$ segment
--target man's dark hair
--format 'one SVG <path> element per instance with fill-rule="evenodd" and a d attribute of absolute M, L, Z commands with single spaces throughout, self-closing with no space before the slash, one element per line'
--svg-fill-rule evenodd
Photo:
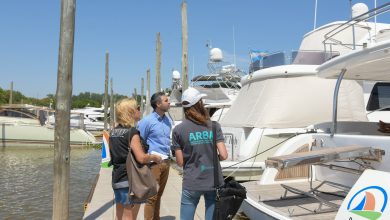
<path fill-rule="evenodd" d="M 166 95 L 165 94 L 164 92 L 159 92 L 155 93 L 151 96 L 150 103 L 154 110 L 155 109 L 157 108 L 157 104 L 161 102 L 162 101 L 161 97 Z"/>

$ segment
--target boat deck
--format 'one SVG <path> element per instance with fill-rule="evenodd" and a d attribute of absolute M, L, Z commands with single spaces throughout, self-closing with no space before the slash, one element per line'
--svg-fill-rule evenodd
<path fill-rule="evenodd" d="M 299 195 L 288 192 L 286 198 L 282 199 L 281 198 L 284 194 L 286 190 L 279 184 L 271 185 L 261 185 L 260 187 L 256 181 L 253 181 L 242 184 L 247 188 L 247 200 L 249 200 L 256 205 L 264 206 L 266 208 L 281 215 L 291 219 L 330 220 L 335 218 L 337 211 L 319 212 L 313 212 L 319 208 L 319 201 L 313 198 Z M 338 205 L 341 205 L 345 195 L 344 191 L 328 185 L 324 185 L 318 190 L 321 191 L 318 195 L 322 198 Z M 284 184 L 304 191 L 309 191 L 310 188 L 309 181 L 304 182 Z M 250 201 L 244 201 L 247 206 L 251 206 L 254 213 L 260 210 L 254 206 L 248 205 Z M 313 182 L 313 187 L 317 186 L 321 183 L 317 182 Z M 325 210 L 330 208 L 323 204 L 322 209 Z M 256 220 L 249 213 L 245 213 L 253 220 Z M 263 219 L 262 215 L 254 214 L 260 217 L 258 219 Z"/>

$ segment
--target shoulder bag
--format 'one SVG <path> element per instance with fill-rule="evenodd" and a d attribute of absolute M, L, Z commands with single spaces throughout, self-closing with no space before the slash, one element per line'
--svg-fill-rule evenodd
<path fill-rule="evenodd" d="M 231 220 L 235 215 L 239 209 L 244 199 L 246 199 L 246 188 L 239 183 L 233 180 L 226 181 L 223 185 L 219 184 L 219 178 L 218 171 L 219 167 L 218 162 L 219 164 L 219 159 L 217 154 L 216 137 L 216 126 L 214 121 L 212 121 L 213 138 L 214 152 L 213 160 L 214 164 L 214 183 L 216 190 L 216 199 L 215 208 L 213 216 L 213 220 Z"/>
<path fill-rule="evenodd" d="M 129 186 L 129 193 L 130 201 L 137 202 L 142 202 L 151 197 L 156 195 L 158 191 L 158 186 L 156 181 L 148 165 L 140 164 L 136 161 L 135 157 L 132 152 L 130 147 L 126 162 L 126 169 L 128 178 Z M 137 128 L 129 128 L 130 136 L 130 140 L 133 135 L 132 130 Z"/>

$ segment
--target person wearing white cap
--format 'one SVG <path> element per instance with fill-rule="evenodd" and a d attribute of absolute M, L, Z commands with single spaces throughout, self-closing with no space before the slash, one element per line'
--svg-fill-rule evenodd
<path fill-rule="evenodd" d="M 200 198 L 203 194 L 205 201 L 205 220 L 211 220 L 213 217 L 216 195 L 214 183 L 214 174 L 213 155 L 216 147 L 219 155 L 219 159 L 223 160 L 227 159 L 228 155 L 224 142 L 223 134 L 219 124 L 215 121 L 216 131 L 213 135 L 212 123 L 208 113 L 203 104 L 202 97 L 206 96 L 194 88 L 189 88 L 182 93 L 182 105 L 184 109 L 185 118 L 182 123 L 178 125 L 173 129 L 172 138 L 172 148 L 175 152 L 177 164 L 183 168 L 183 177 L 180 216 L 180 220 L 187 220 L 194 219 L 195 211 Z M 223 184 L 223 179 L 222 172 L 219 172 L 219 182 Z M 216 146 L 214 146 L 213 139 L 214 135 L 216 136 Z"/>

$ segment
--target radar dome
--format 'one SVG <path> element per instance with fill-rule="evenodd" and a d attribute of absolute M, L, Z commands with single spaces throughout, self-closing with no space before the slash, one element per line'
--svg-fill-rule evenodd
<path fill-rule="evenodd" d="M 223 56 L 222 51 L 218 48 L 212 48 L 210 51 L 210 60 L 213 62 L 221 62 L 223 60 Z"/>
<path fill-rule="evenodd" d="M 172 72 L 172 78 L 175 79 L 180 79 L 180 75 L 179 71 L 175 70 Z"/>
<path fill-rule="evenodd" d="M 366 4 L 362 3 L 357 3 L 352 6 L 352 17 L 355 18 L 367 12 L 368 12 L 368 6 Z M 364 16 L 359 18 L 358 20 L 363 20 L 368 18 L 368 14 Z"/>

